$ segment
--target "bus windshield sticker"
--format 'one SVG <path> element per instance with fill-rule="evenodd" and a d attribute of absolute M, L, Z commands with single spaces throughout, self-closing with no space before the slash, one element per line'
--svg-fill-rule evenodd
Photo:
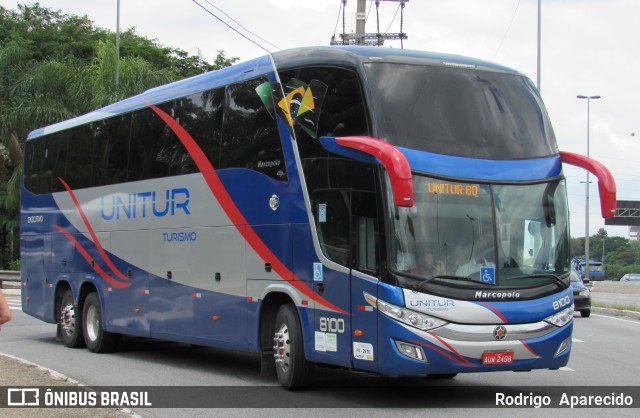
<path fill-rule="evenodd" d="M 304 130 L 312 139 L 317 139 L 318 122 L 323 101 L 328 88 L 327 85 L 317 80 L 312 80 L 308 85 L 298 79 L 292 78 L 287 83 L 284 89 L 285 97 L 282 97 L 282 92 L 278 83 L 270 82 L 266 82 L 257 87 L 255 90 L 272 117 L 279 116 L 285 121 L 290 130 L 296 129 L 296 135 L 300 129 Z"/>
<path fill-rule="evenodd" d="M 322 282 L 323 280 L 323 267 L 322 263 L 314 262 L 313 265 L 313 277 L 315 282 Z"/>
<path fill-rule="evenodd" d="M 324 204 L 319 204 L 318 211 L 318 222 L 321 223 L 326 223 L 327 218 L 326 217 L 327 204 L 326 203 Z"/>
<path fill-rule="evenodd" d="M 481 267 L 480 270 L 480 276 L 483 283 L 490 284 L 495 284 L 495 268 L 493 267 Z"/>

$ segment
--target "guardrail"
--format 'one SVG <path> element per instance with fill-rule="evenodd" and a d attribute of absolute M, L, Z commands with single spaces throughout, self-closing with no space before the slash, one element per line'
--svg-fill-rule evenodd
<path fill-rule="evenodd" d="M 2 288 L 3 284 L 3 282 L 7 281 L 8 282 L 19 282 L 21 281 L 20 272 L 16 271 L 0 270 L 0 288 Z"/>

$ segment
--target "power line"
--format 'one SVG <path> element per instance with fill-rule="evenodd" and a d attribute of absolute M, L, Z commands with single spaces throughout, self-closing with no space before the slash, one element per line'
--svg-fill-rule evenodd
<path fill-rule="evenodd" d="M 344 3 L 340 2 L 338 14 L 335 27 L 334 28 L 334 37 L 335 39 L 336 32 L 340 19 L 341 11 Z"/>
<path fill-rule="evenodd" d="M 385 33 L 387 33 L 393 24 L 401 7 L 401 4 L 399 4 L 397 9 L 391 22 L 385 31 Z"/>
<path fill-rule="evenodd" d="M 502 46 L 510 30 L 518 10 L 520 5 L 521 0 L 518 0 L 518 2 L 514 11 L 512 17 L 503 37 L 497 49 L 492 58 L 492 61 L 496 57 Z"/>
<path fill-rule="evenodd" d="M 229 28 L 247 40 L 260 48 L 270 54 L 271 52 L 263 46 L 258 43 L 241 32 L 222 19 L 214 13 L 205 7 L 196 0 L 191 1 L 200 7 L 209 14 Z M 207 0 L 204 0 L 210 5 L 221 12 L 244 30 L 250 34 L 273 46 L 279 50 L 279 48 L 243 27 L 243 26 L 228 15 L 217 7 L 212 4 Z"/>
<path fill-rule="evenodd" d="M 268 41 L 256 34 L 252 32 L 246 28 L 241 24 L 226 13 L 222 10 L 214 5 L 208 0 L 205 0 L 206 2 L 217 10 L 224 14 L 225 16 L 235 23 L 241 28 L 250 34 L 254 36 L 272 46 L 278 50 L 282 50 L 278 46 Z"/>

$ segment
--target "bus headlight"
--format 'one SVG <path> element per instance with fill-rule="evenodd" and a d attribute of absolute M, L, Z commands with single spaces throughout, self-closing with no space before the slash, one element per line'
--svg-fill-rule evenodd
<path fill-rule="evenodd" d="M 419 329 L 424 330 L 428 330 L 445 325 L 447 322 L 437 318 L 418 312 L 402 307 L 397 306 L 383 301 L 365 292 L 364 291 L 364 296 L 367 302 L 384 314 L 393 319 Z"/>
<path fill-rule="evenodd" d="M 569 323 L 573 318 L 574 309 L 573 304 L 571 306 L 548 317 L 543 320 L 558 327 L 561 327 Z"/>

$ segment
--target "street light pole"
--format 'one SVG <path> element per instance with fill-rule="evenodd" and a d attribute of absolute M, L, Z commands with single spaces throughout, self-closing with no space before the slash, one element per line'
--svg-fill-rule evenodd
<path fill-rule="evenodd" d="M 585 199 L 585 258 L 584 277 L 589 280 L 590 274 L 590 266 L 589 229 L 589 172 L 587 172 Z M 590 101 L 593 100 L 600 99 L 602 96 L 592 96 L 578 95 L 577 99 L 587 99 L 587 157 L 590 157 Z"/>
<path fill-rule="evenodd" d="M 120 0 L 117 0 L 117 4 L 116 27 L 116 62 L 115 81 L 115 85 L 117 91 L 119 86 L 120 66 Z"/>
<path fill-rule="evenodd" d="M 537 33 L 537 88 L 540 93 L 541 91 L 541 0 L 538 0 L 538 10 Z"/>

